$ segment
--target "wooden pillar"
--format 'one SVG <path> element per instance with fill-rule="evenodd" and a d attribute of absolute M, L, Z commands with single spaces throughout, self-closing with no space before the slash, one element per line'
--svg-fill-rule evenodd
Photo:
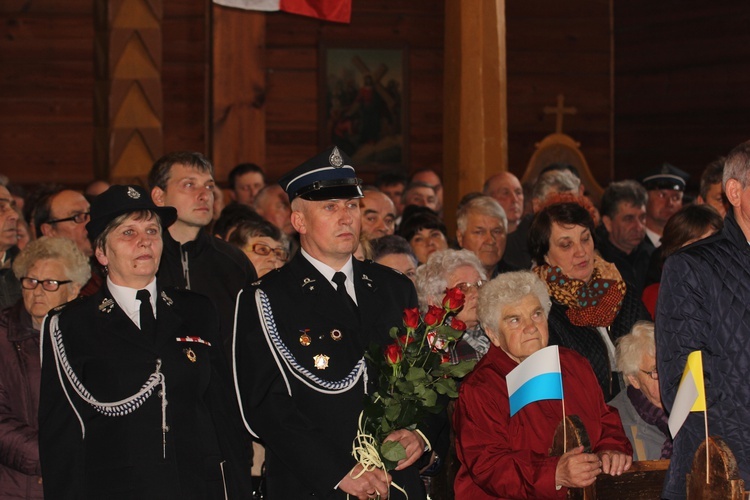
<path fill-rule="evenodd" d="M 96 0 L 95 4 L 95 94 L 94 111 L 95 115 L 94 162 L 97 177 L 116 182 L 144 182 L 153 162 L 163 154 L 163 102 L 161 76 L 162 58 L 162 0 Z"/>
<path fill-rule="evenodd" d="M 226 7 L 214 4 L 213 9 L 213 59 L 212 84 L 213 90 L 212 155 L 218 181 L 225 181 L 230 170 L 239 162 L 252 162 L 265 167 L 266 142 L 265 107 L 266 84 L 264 51 L 265 47 L 265 13 Z"/>
<path fill-rule="evenodd" d="M 508 168 L 507 141 L 507 108 L 505 12 L 505 0 L 447 0 L 445 5 L 444 148 L 443 178 L 445 187 L 444 212 L 450 235 L 455 232 L 455 210 L 460 197 L 472 191 L 481 191 L 485 178 Z"/>

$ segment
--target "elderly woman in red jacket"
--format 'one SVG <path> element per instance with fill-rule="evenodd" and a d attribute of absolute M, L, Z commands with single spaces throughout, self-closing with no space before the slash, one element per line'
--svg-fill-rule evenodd
<path fill-rule="evenodd" d="M 573 351 L 559 347 L 566 415 L 578 415 L 586 429 L 591 445 L 590 454 L 579 447 L 557 457 L 549 456 L 555 430 L 563 415 L 561 400 L 543 400 L 526 405 L 511 417 L 506 376 L 526 358 L 548 345 L 547 313 L 551 307 L 545 284 L 531 272 L 521 271 L 499 275 L 480 290 L 478 309 L 479 319 L 491 341 L 490 349 L 462 384 L 454 418 L 454 425 L 457 435 L 457 452 L 461 465 L 454 486 L 456 500 L 469 499 L 565 498 L 569 487 L 584 487 L 593 483 L 599 474 L 620 475 L 632 465 L 632 448 L 624 432 L 617 412 L 605 404 L 595 376 L 587 360 Z"/>
<path fill-rule="evenodd" d="M 90 278 L 90 267 L 87 259 L 71 239 L 43 237 L 31 243 L 18 255 L 13 264 L 13 271 L 21 284 L 22 298 L 14 305 L 0 312 L 0 498 L 27 499 L 43 499 L 39 457 L 37 412 L 39 401 L 40 361 L 39 332 L 43 319 L 49 310 L 76 298 L 81 288 Z"/>

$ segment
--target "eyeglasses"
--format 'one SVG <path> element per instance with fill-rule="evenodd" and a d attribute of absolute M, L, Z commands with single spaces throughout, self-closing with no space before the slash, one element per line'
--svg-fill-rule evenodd
<path fill-rule="evenodd" d="M 55 280 L 51 279 L 39 280 L 34 278 L 26 277 L 21 277 L 20 281 L 23 288 L 29 290 L 35 290 L 40 283 L 44 290 L 52 292 L 57 291 L 61 285 L 73 282 L 70 280 Z"/>
<path fill-rule="evenodd" d="M 657 370 L 655 369 L 651 371 L 647 371 L 640 369 L 641 372 L 648 375 L 651 379 L 656 380 L 658 380 L 659 379 Z"/>
<path fill-rule="evenodd" d="M 47 223 L 50 224 L 69 221 L 73 221 L 77 224 L 81 224 L 89 221 L 90 217 L 90 212 L 85 212 L 83 213 L 76 214 L 70 217 L 60 219 L 48 220 Z"/>
<path fill-rule="evenodd" d="M 262 256 L 267 256 L 273 253 L 276 258 L 282 261 L 286 262 L 289 256 L 288 252 L 282 248 L 273 248 L 265 244 L 261 243 L 256 243 L 252 245 L 251 250 L 256 254 Z"/>
<path fill-rule="evenodd" d="M 480 280 L 474 283 L 461 282 L 457 284 L 452 288 L 458 288 L 462 293 L 466 294 L 470 289 L 475 288 L 478 290 L 485 284 L 485 281 Z"/>

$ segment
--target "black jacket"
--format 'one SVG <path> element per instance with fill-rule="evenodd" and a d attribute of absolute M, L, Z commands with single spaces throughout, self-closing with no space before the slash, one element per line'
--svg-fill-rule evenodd
<path fill-rule="evenodd" d="M 666 259 L 657 303 L 656 330 L 657 363 L 662 400 L 666 410 L 671 412 L 689 352 L 700 350 L 702 355 L 710 435 L 721 436 L 735 456 L 741 477 L 747 485 L 750 480 L 750 386 L 747 379 L 750 359 L 750 244 L 731 211 L 726 216 L 722 232 L 686 247 Z M 686 498 L 685 476 L 692 466 L 695 451 L 705 438 L 703 412 L 692 412 L 675 438 L 673 452 L 662 496 L 671 499 Z"/>
<path fill-rule="evenodd" d="M 41 391 L 39 417 L 39 443 L 45 499 L 49 500 L 150 499 L 198 500 L 223 499 L 225 483 L 232 499 L 245 499 L 249 494 L 249 479 L 237 403 L 232 388 L 230 372 L 217 339 L 218 324 L 214 308 L 206 298 L 189 291 L 159 288 L 156 313 L 156 337 L 149 337 L 138 328 L 112 298 L 105 283 L 99 293 L 53 310 L 44 324 Z M 57 326 L 69 366 L 84 388 L 99 402 L 116 402 L 136 394 L 155 370 L 159 359 L 166 387 L 158 386 L 142 405 L 117 416 L 104 415 L 77 394 L 64 374 L 59 375 L 50 335 Z M 163 445 L 161 389 L 166 389 L 166 421 L 169 429 Z"/>
<path fill-rule="evenodd" d="M 402 309 L 417 306 L 417 297 L 412 283 L 399 273 L 370 261 L 353 261 L 359 317 L 341 305 L 333 286 L 299 253 L 286 266 L 263 277 L 257 285 L 244 290 L 238 300 L 238 321 L 235 337 L 235 377 L 246 423 L 265 443 L 269 499 L 346 498 L 345 493 L 333 489 L 356 464 L 350 455 L 364 396 L 364 377 L 357 371 L 366 346 L 372 341 L 383 345 L 393 342 L 388 331 L 395 326 L 402 326 Z M 425 498 L 415 466 L 394 475 L 394 480 L 408 490 L 410 500 Z M 324 370 L 314 368 L 314 355 L 329 355 L 328 367 Z M 424 429 L 431 441 L 440 428 Z M 259 310 L 273 321 L 261 321 Z M 309 336 L 309 343 L 300 339 L 304 334 Z M 340 340 L 334 340 L 335 331 L 340 332 Z M 392 498 L 401 498 L 392 490 Z"/>
<path fill-rule="evenodd" d="M 227 359 L 229 359 L 236 298 L 239 291 L 257 279 L 256 272 L 246 255 L 239 249 L 201 230 L 196 239 L 182 245 L 171 237 L 169 231 L 162 232 L 164 245 L 158 275 L 160 285 L 165 287 L 172 286 L 183 289 L 188 289 L 206 296 L 210 299 L 218 311 L 220 324 L 220 337 Z"/>

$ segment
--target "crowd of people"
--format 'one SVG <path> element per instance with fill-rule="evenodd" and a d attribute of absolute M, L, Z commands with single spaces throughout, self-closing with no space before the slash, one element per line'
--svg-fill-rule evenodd
<path fill-rule="evenodd" d="M 705 168 L 696 197 L 688 195 L 689 174 L 667 163 L 639 179 L 611 182 L 596 207 L 572 165 L 550 164 L 529 187 L 508 171 L 487 178 L 482 192 L 464 194 L 457 207 L 455 235 L 444 223 L 442 182 L 437 171 L 383 172 L 372 185 L 363 185 L 346 153 L 330 147 L 269 184 L 261 166 L 245 162 L 232 169 L 226 194 L 217 186 L 212 163 L 199 152 L 173 152 L 155 161 L 146 187 L 93 182 L 82 191 L 48 184 L 30 191 L 0 178 L 0 498 L 172 498 L 176 499 L 247 498 L 425 498 L 428 490 L 447 484 L 450 491 L 430 491 L 435 498 L 564 498 L 568 489 L 590 486 L 600 474 L 621 475 L 637 460 L 671 459 L 663 498 L 686 498 L 685 478 L 704 433 L 701 417 L 691 414 L 675 437 L 667 423 L 689 352 L 703 350 L 708 420 L 737 456 L 741 477 L 749 482 L 750 394 L 743 383 L 750 355 L 747 345 L 750 239 L 750 146 L 747 142 Z M 371 343 L 386 345 L 405 308 L 437 306 L 448 288 L 458 288 L 467 298 L 456 316 L 468 329 L 449 350 L 450 363 L 474 359 L 476 367 L 461 383 L 458 401 L 413 429 L 395 429 L 386 439 L 401 443 L 407 454 L 389 474 L 364 467 L 352 457 L 351 448 L 372 374 L 364 353 Z M 520 363 L 549 346 L 558 346 L 565 401 L 544 400 L 510 412 L 507 377 Z M 591 444 L 550 457 L 549 450 L 563 411 L 580 418 Z M 250 479 L 262 475 L 262 488 Z"/>

